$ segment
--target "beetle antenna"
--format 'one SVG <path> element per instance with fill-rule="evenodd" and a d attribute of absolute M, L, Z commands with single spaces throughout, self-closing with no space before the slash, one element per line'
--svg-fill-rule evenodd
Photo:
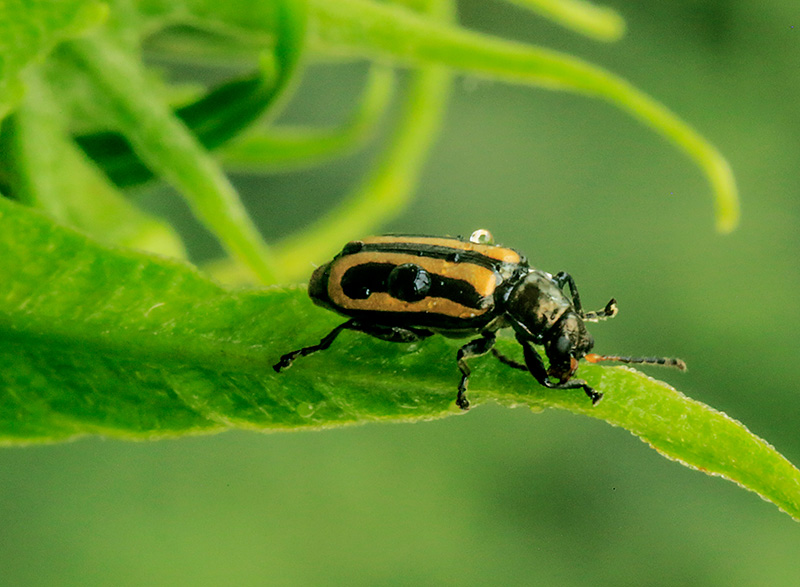
<path fill-rule="evenodd" d="M 611 355 L 601 355 L 590 353 L 584 357 L 589 363 L 597 363 L 603 361 L 613 361 L 630 364 L 650 364 L 676 368 L 682 371 L 686 371 L 686 364 L 683 360 L 676 358 L 654 357 L 631 357 Z"/>
<path fill-rule="evenodd" d="M 583 317 L 584 321 L 595 322 L 615 317 L 618 312 L 618 308 L 616 304 L 616 301 L 613 297 L 606 305 L 604 309 L 594 312 L 586 312 Z"/>

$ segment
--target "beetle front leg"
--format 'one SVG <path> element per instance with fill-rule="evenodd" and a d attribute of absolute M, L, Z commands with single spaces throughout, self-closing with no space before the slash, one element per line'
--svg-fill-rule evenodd
<path fill-rule="evenodd" d="M 573 304 L 576 311 L 584 320 L 594 322 L 614 317 L 617 313 L 616 300 L 612 298 L 602 310 L 596 311 L 584 312 L 581 302 L 579 293 L 573 277 L 565 271 L 561 271 L 552 278 L 562 291 L 568 284 Z"/>
<path fill-rule="evenodd" d="M 592 312 L 587 312 L 582 316 L 585 321 L 597 322 L 608 318 L 612 318 L 617 315 L 618 311 L 616 301 L 613 297 L 606 305 L 604 309 Z"/>
<path fill-rule="evenodd" d="M 458 393 L 456 401 L 457 405 L 463 410 L 469 409 L 470 404 L 466 396 L 466 392 L 471 371 L 466 362 L 467 359 L 483 355 L 487 353 L 493 346 L 496 339 L 494 334 L 484 334 L 481 338 L 475 339 L 466 344 L 460 348 L 457 354 L 457 361 L 458 367 L 462 374 L 462 377 L 458 387 Z"/>
<path fill-rule="evenodd" d="M 581 388 L 584 392 L 591 400 L 593 405 L 602 400 L 603 394 L 590 387 L 586 381 L 578 379 L 572 379 L 562 382 L 552 383 L 549 377 L 543 361 L 539 354 L 528 341 L 517 335 L 517 339 L 523 348 L 525 362 L 529 372 L 542 386 L 553 389 L 574 389 Z"/>
<path fill-rule="evenodd" d="M 574 307 L 577 312 L 580 316 L 584 316 L 580 298 L 574 279 L 570 274 L 564 271 L 561 271 L 552 278 L 562 291 L 568 283 Z"/>

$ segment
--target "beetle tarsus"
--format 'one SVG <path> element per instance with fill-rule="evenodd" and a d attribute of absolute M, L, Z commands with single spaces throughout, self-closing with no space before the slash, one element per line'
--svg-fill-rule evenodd
<path fill-rule="evenodd" d="M 457 398 L 456 403 L 460 409 L 465 411 L 469 410 L 470 404 L 469 400 L 466 397 L 464 393 L 465 390 L 459 389 Z"/>
<path fill-rule="evenodd" d="M 586 395 L 592 400 L 592 405 L 596 405 L 603 397 L 603 393 L 598 392 L 589 386 L 585 384 L 583 388 Z"/>
<path fill-rule="evenodd" d="M 295 353 L 294 352 L 282 356 L 279 361 L 279 362 L 272 366 L 274 370 L 279 373 L 283 370 L 289 368 L 293 362 Z"/>

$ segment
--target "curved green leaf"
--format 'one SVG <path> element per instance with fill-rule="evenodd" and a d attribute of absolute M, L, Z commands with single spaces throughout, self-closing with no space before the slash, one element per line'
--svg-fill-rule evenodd
<path fill-rule="evenodd" d="M 197 215 L 217 236 L 230 253 L 249 268 L 264 282 L 274 281 L 278 278 L 271 252 L 249 217 L 235 190 L 219 167 L 188 130 L 148 87 L 148 80 L 139 63 L 119 47 L 114 39 L 106 34 L 99 35 L 70 43 L 67 49 L 74 60 L 82 66 L 105 100 L 103 105 L 132 146 L 148 165 L 178 189 L 190 204 Z"/>
<path fill-rule="evenodd" d="M 291 369 L 277 375 L 271 368 L 281 354 L 317 341 L 342 319 L 313 306 L 301 288 L 228 291 L 210 281 L 188 265 L 101 246 L 78 233 L 57 226 L 38 213 L 0 197 L 0 259 L 0 425 L 0 442 L 7 444 L 58 440 L 82 434 L 102 434 L 135 439 L 216 431 L 235 426 L 257 430 L 317 428 L 377 420 L 420 420 L 460 414 L 454 403 L 458 373 L 454 358 L 458 343 L 437 337 L 412 345 L 393 344 L 348 331 L 329 350 L 299 360 Z M 725 476 L 773 502 L 796 519 L 800 519 L 800 472 L 775 450 L 736 421 L 632 369 L 582 365 L 578 374 L 606 396 L 594 407 L 580 391 L 543 389 L 530 377 L 487 357 L 475 360 L 469 395 L 474 406 L 492 400 L 539 409 L 554 407 L 597 418 L 628 429 L 668 457 L 711 474 Z M 509 355 L 520 352 L 511 340 L 500 340 L 500 349 Z M 38 254 L 46 245 L 49 255 Z"/>
<path fill-rule="evenodd" d="M 280 242 L 276 247 L 278 267 L 287 280 L 305 278 L 313 264 L 333 255 L 340 243 L 349 240 L 353 235 L 370 233 L 408 204 L 425 160 L 442 120 L 450 93 L 452 76 L 444 67 L 424 66 L 413 71 L 401 115 L 389 140 L 389 144 L 360 184 L 335 207 L 301 231 Z M 210 264 L 207 268 L 219 279 L 231 284 L 247 283 L 252 279 L 248 273 L 226 260 Z M 433 18 L 450 19 L 454 18 L 452 2 L 437 2 L 430 8 Z"/>
<path fill-rule="evenodd" d="M 177 109 L 173 114 L 189 128 L 202 146 L 211 151 L 223 145 L 259 120 L 265 121 L 275 115 L 286 100 L 297 80 L 300 68 L 304 36 L 305 14 L 293 5 L 284 7 L 279 13 L 273 51 L 269 59 L 263 58 L 261 71 L 220 85 L 192 103 Z M 153 178 L 153 173 L 139 158 L 123 135 L 115 132 L 102 132 L 76 136 L 75 140 L 100 166 L 119 187 L 137 186 Z"/>
<path fill-rule="evenodd" d="M 11 197 L 45 212 L 53 219 L 82 231 L 105 243 L 132 247 L 180 258 L 186 257 L 183 245 L 176 231 L 165 222 L 142 211 L 128 198 L 124 197 L 84 155 L 70 139 L 65 127 L 65 118 L 59 107 L 59 102 L 35 71 L 26 71 L 25 79 L 27 90 L 26 98 L 4 124 L 0 137 L 0 150 L 6 159 L 4 163 L 8 169 L 7 188 Z"/>
<path fill-rule="evenodd" d="M 175 116 L 182 121 L 195 136 L 202 146 L 210 150 L 218 148 L 250 126 L 273 104 L 273 99 L 282 87 L 274 77 L 260 73 L 224 83 L 193 103 L 175 110 Z M 100 132 L 76 136 L 75 141 L 119 187 L 129 187 L 139 185 L 153 179 L 153 172 L 141 161 L 122 134 L 114 132 Z M 288 82 L 288 75 L 281 79 Z"/>
<path fill-rule="evenodd" d="M 418 67 L 412 74 L 407 94 L 403 104 L 401 117 L 386 149 L 360 184 L 333 209 L 301 231 L 284 240 L 277 246 L 278 262 L 283 272 L 291 279 L 305 278 L 311 265 L 335 254 L 340 243 L 348 240 L 354 235 L 369 234 L 407 205 L 411 198 L 426 158 L 441 125 L 452 86 L 452 75 L 446 68 L 434 65 Z M 439 2 L 428 8 L 430 18 L 441 21 L 454 20 L 453 2 Z"/>
<path fill-rule="evenodd" d="M 547 18 L 571 30 L 602 41 L 615 41 L 622 37 L 625 31 L 625 22 L 617 12 L 610 8 L 595 5 L 583 0 L 506 0 L 509 2 L 538 13 Z"/>
<path fill-rule="evenodd" d="M 570 55 L 534 46 L 503 40 L 425 18 L 409 10 L 368 0 L 312 0 L 310 4 L 316 25 L 313 29 L 320 38 L 316 41 L 334 50 L 345 50 L 372 58 L 389 58 L 414 65 L 427 64 L 445 65 L 459 71 L 514 83 L 530 84 L 551 89 L 573 91 L 605 99 L 627 112 L 666 138 L 692 158 L 707 176 L 714 194 L 718 229 L 726 233 L 738 224 L 739 209 L 736 185 L 728 163 L 716 148 L 670 110 L 624 80 L 609 72 Z"/>
<path fill-rule="evenodd" d="M 52 49 L 57 43 L 80 34 L 99 23 L 107 14 L 107 6 L 100 1 L 72 0 L 62 0 L 58 2 L 47 0 L 4 0 L 0 5 L 0 120 L 4 117 L 22 95 L 22 87 L 18 75 L 24 67 Z"/>
<path fill-rule="evenodd" d="M 330 159 L 343 156 L 355 150 L 372 137 L 378 121 L 388 106 L 394 86 L 394 74 L 391 69 L 380 66 L 372 66 L 360 103 L 348 122 L 340 127 L 329 129 L 278 126 L 246 134 L 227 145 L 217 154 L 228 170 L 254 172 L 295 170 L 319 164 Z"/>

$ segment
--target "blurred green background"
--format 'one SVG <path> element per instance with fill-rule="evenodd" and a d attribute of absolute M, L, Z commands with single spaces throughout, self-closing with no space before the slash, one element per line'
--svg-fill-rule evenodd
<path fill-rule="evenodd" d="M 601 422 L 551 410 L 540 414 L 483 405 L 461 417 L 413 425 L 372 425 L 327 431 L 262 435 L 242 432 L 143 444 L 90 438 L 68 444 L 0 450 L 0 584 L 5 585 L 652 585 L 797 586 L 800 582 L 800 525 L 752 493 L 663 459 L 631 435 Z M 385 230 L 464 235 L 477 228 L 490 228 L 499 242 L 523 250 L 534 264 L 549 271 L 567 270 L 575 276 L 587 307 L 600 307 L 613 295 L 622 309 L 616 320 L 593 326 L 598 352 L 681 356 L 690 372 L 648 371 L 741 421 L 796 463 L 800 463 L 800 368 L 797 360 L 800 235 L 800 7 L 796 0 L 611 2 L 628 19 L 629 35 L 617 45 L 586 41 L 503 3 L 472 0 L 460 4 L 465 25 L 570 52 L 613 70 L 669 106 L 707 136 L 730 159 L 741 189 L 743 214 L 740 229 L 725 237 L 715 233 L 708 185 L 694 165 L 659 138 L 609 105 L 580 97 L 459 78 L 443 131 L 429 160 L 414 204 Z M 371 160 L 369 152 L 309 173 L 236 178 L 264 232 L 272 239 L 288 234 L 331 205 L 355 182 Z M 312 67 L 284 120 L 324 123 L 344 118 L 361 85 L 363 66 Z M 175 199 L 164 193 L 150 199 L 186 229 L 192 222 Z M 215 254 L 210 238 L 194 227 L 193 248 L 198 259 Z"/>

